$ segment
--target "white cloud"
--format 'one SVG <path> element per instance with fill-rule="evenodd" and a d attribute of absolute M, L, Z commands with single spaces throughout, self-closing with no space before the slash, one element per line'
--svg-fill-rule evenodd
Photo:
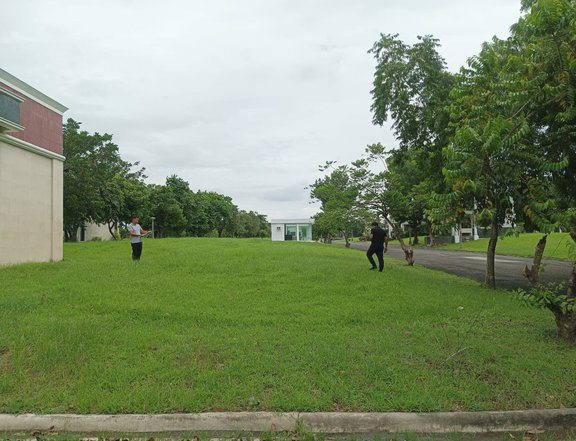
<path fill-rule="evenodd" d="M 103 0 L 96 2 L 73 0 L 29 0 L 11 4 L 10 17 L 0 27 L 1 67 L 71 108 L 66 115 L 82 122 L 85 130 L 112 133 L 125 159 L 145 165 L 151 182 L 162 183 L 167 175 L 176 174 L 190 182 L 192 188 L 218 191 L 231 196 L 241 209 L 256 210 L 271 217 L 300 217 L 315 213 L 304 187 L 318 178 L 317 165 L 333 159 L 343 164 L 361 155 L 366 144 L 380 141 L 392 147 L 395 143 L 388 129 L 371 126 L 370 95 L 374 63 L 367 51 L 382 33 L 399 33 L 401 38 L 411 43 L 419 35 L 432 34 L 441 40 L 441 52 L 454 71 L 495 33 L 504 38 L 519 15 L 519 0 L 486 0 L 481 4 L 471 0 L 410 1 L 382 0 L 292 0 L 199 1 Z"/>

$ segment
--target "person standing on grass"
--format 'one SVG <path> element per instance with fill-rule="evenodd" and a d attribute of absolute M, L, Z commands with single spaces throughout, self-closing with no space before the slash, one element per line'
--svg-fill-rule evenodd
<path fill-rule="evenodd" d="M 139 216 L 132 216 L 131 223 L 127 225 L 128 234 L 128 238 L 130 239 L 132 250 L 132 261 L 139 261 L 141 256 L 142 250 L 142 237 L 146 235 L 147 231 L 142 228 L 139 224 Z"/>
<path fill-rule="evenodd" d="M 367 252 L 367 257 L 371 264 L 370 270 L 376 270 L 377 267 L 373 258 L 373 255 L 376 254 L 379 264 L 378 268 L 381 273 L 384 267 L 384 263 L 383 254 L 387 252 L 388 238 L 386 231 L 379 227 L 378 222 L 372 222 L 369 237 L 371 244 Z"/>

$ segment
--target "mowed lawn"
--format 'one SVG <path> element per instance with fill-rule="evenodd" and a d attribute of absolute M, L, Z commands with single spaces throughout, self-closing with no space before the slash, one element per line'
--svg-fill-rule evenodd
<path fill-rule="evenodd" d="M 389 260 L 384 273 L 371 272 L 363 252 L 318 244 L 278 243 L 265 240 L 201 239 L 146 240 L 141 263 L 131 263 L 129 242 L 66 244 L 63 263 L 14 265 L 0 270 L 0 413 L 150 413 L 220 411 L 441 411 L 576 407 L 576 347 L 556 340 L 554 322 L 549 312 L 524 307 L 507 292 L 484 289 L 471 281 Z"/>
<path fill-rule="evenodd" d="M 499 254 L 526 257 L 533 257 L 539 240 L 545 235 L 542 233 L 524 233 L 517 236 L 509 236 L 498 239 L 496 253 Z M 551 233 L 547 239 L 547 243 L 544 254 L 544 259 L 565 260 L 571 260 L 569 253 L 569 244 L 573 243 L 568 233 Z M 460 250 L 486 253 L 489 239 L 481 239 L 475 241 L 465 242 L 462 244 L 452 244 L 441 247 L 443 249 Z"/>

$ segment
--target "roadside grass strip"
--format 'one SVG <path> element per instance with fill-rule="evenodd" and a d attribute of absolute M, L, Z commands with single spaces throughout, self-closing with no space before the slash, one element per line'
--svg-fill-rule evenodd
<path fill-rule="evenodd" d="M 496 254 L 525 257 L 533 257 L 537 243 L 545 235 L 542 233 L 524 233 L 517 236 L 507 236 L 500 238 L 497 243 Z M 551 233 L 547 239 L 547 243 L 544 254 L 544 259 L 561 260 L 570 261 L 569 250 L 568 245 L 573 242 L 568 233 Z M 459 250 L 486 253 L 489 239 L 481 239 L 474 241 L 469 241 L 462 244 L 452 244 L 441 246 L 440 249 L 453 250 Z"/>

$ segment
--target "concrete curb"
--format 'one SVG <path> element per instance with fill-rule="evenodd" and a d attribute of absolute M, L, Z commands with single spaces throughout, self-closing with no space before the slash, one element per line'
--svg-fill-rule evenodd
<path fill-rule="evenodd" d="M 114 415 L 80 415 L 66 414 L 44 415 L 26 414 L 20 415 L 0 414 L 0 431 L 7 432 L 66 432 L 89 433 L 107 432 L 130 433 L 194 432 L 201 433 L 292 431 L 299 420 L 306 431 L 317 433 L 338 434 L 385 433 L 480 433 L 520 432 L 536 428 L 551 431 L 558 431 L 576 428 L 576 408 L 565 409 L 488 412 L 434 413 L 297 413 L 249 412 L 144 415 L 140 414 Z"/>

